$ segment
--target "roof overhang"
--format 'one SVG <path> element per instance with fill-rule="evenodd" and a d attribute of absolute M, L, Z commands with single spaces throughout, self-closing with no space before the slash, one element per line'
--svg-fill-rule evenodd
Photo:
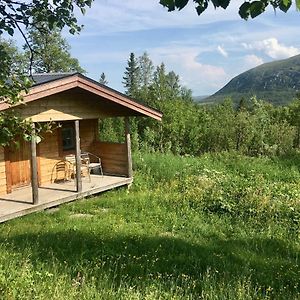
<path fill-rule="evenodd" d="M 53 95 L 70 90 L 75 88 L 79 88 L 86 91 L 105 99 L 123 107 L 130 111 L 132 111 L 132 115 L 138 115 L 152 118 L 161 121 L 162 117 L 162 113 L 156 110 L 144 105 L 137 102 L 131 98 L 117 91 L 100 84 L 93 80 L 81 74 L 76 73 L 66 77 L 48 82 L 40 84 L 35 85 L 30 88 L 28 93 L 23 93 L 23 103 L 28 103 Z M 13 107 L 6 103 L 0 103 L 0 111 L 4 111 Z M 16 105 L 19 106 L 20 104 Z"/>

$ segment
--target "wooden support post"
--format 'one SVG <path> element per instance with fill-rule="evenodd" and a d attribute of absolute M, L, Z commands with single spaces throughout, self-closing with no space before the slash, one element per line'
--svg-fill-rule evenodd
<path fill-rule="evenodd" d="M 76 155 L 76 191 L 78 192 L 82 192 L 82 186 L 81 167 L 81 154 L 80 143 L 79 124 L 79 120 L 75 120 L 75 139 L 76 149 L 75 147 Z"/>
<path fill-rule="evenodd" d="M 130 127 L 129 121 L 129 117 L 125 117 L 125 139 L 127 158 L 127 176 L 128 178 L 132 178 L 133 177 L 132 162 L 131 145 Z"/>
<path fill-rule="evenodd" d="M 7 145 L 4 149 L 5 168 L 6 176 L 6 189 L 7 193 L 11 193 L 12 191 L 12 180 L 11 167 L 10 156 L 9 152 L 10 150 L 8 146 Z"/>
<path fill-rule="evenodd" d="M 35 127 L 34 122 L 32 126 L 31 146 L 31 161 L 30 159 L 31 165 L 31 177 L 32 197 L 33 203 L 34 205 L 38 204 L 39 200 L 38 189 L 38 176 L 37 157 L 37 149 L 36 142 Z"/>

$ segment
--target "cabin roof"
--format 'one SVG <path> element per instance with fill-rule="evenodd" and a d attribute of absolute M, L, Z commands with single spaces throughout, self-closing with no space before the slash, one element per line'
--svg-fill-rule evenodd
<path fill-rule="evenodd" d="M 77 74 L 77 72 L 59 72 L 55 73 L 35 73 L 32 75 L 32 79 L 34 82 L 32 86 L 35 86 L 46 83 L 56 80 L 64 78 Z"/>
<path fill-rule="evenodd" d="M 41 99 L 45 97 L 78 88 L 95 95 L 95 96 L 99 96 L 99 101 L 104 99 L 114 105 L 117 105 L 126 108 L 126 115 L 139 116 L 145 116 L 153 118 L 160 121 L 162 117 L 162 113 L 156 110 L 138 102 L 130 97 L 104 85 L 88 77 L 76 72 L 72 73 L 55 73 L 33 74 L 32 78 L 34 82 L 28 93 L 23 95 L 23 102 L 26 103 Z M 0 111 L 6 110 L 12 107 L 4 102 L 0 104 Z"/>

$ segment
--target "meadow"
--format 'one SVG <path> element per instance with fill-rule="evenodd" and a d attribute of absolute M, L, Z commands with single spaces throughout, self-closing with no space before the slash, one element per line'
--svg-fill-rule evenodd
<path fill-rule="evenodd" d="M 135 180 L 130 189 L 122 188 L 46 211 L 10 221 L 0 225 L 0 299 L 300 299 L 300 234 L 299 230 L 300 214 L 300 159 L 297 154 L 286 157 L 247 157 L 237 153 L 206 154 L 198 157 L 136 152 L 134 156 Z"/>

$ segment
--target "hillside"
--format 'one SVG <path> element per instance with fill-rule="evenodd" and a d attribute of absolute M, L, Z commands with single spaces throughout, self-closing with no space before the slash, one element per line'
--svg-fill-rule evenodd
<path fill-rule="evenodd" d="M 226 98 L 231 97 L 234 102 L 238 102 L 242 97 L 247 98 L 256 95 L 259 99 L 263 99 L 271 102 L 276 105 L 282 105 L 286 104 L 295 98 L 296 94 L 300 89 L 300 55 L 298 55 L 293 57 L 286 59 L 263 64 L 247 71 L 235 77 L 221 89 L 213 95 L 205 99 L 209 102 L 219 102 Z"/>

